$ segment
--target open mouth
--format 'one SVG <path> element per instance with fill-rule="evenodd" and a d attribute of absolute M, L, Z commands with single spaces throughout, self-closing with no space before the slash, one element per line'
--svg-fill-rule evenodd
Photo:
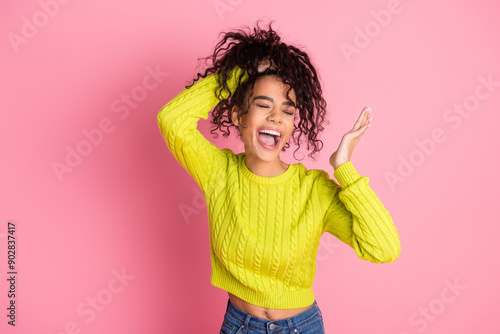
<path fill-rule="evenodd" d="M 281 138 L 281 134 L 278 132 L 273 130 L 269 130 L 265 129 L 267 130 L 259 130 L 258 133 L 257 137 L 260 143 L 264 148 L 271 149 L 276 149 L 279 145 Z"/>

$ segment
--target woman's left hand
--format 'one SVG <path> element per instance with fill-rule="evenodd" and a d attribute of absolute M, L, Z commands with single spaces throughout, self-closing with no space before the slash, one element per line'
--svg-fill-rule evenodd
<path fill-rule="evenodd" d="M 371 124 L 372 115 L 370 117 L 371 107 L 365 107 L 358 118 L 352 129 L 343 136 L 338 148 L 330 157 L 329 162 L 333 167 L 335 169 L 344 163 L 350 160 L 353 152 L 359 140 L 364 133 Z"/>

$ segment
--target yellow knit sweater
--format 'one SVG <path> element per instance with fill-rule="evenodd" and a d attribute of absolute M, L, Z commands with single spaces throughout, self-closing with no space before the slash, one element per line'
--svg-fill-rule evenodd
<path fill-rule="evenodd" d="M 316 257 L 321 235 L 327 231 L 352 248 L 359 258 L 375 263 L 394 262 L 400 254 L 399 236 L 390 215 L 368 184 L 369 179 L 359 175 L 350 161 L 343 164 L 335 170 L 334 176 L 341 185 L 330 179 L 329 174 L 322 170 L 306 169 L 302 163 L 290 164 L 286 172 L 276 177 L 263 177 L 252 173 L 244 163 L 245 153 L 236 154 L 227 148 L 221 150 L 205 138 L 196 128 L 200 118 L 207 119 L 209 113 L 219 102 L 214 93 L 217 83 L 213 73 L 184 90 L 162 108 L 157 119 L 161 133 L 169 149 L 175 158 L 195 180 L 203 192 L 208 209 L 212 269 L 211 284 L 227 291 L 254 305 L 277 309 L 299 308 L 311 305 L 314 301 L 312 286 L 316 270 Z M 237 84 L 236 75 L 242 73 L 242 69 L 234 68 L 227 84 L 233 93 Z"/>

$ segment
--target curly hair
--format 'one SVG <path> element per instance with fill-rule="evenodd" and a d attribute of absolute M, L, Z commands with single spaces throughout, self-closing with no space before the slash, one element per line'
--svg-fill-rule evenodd
<path fill-rule="evenodd" d="M 296 107 L 299 114 L 299 123 L 295 124 L 291 137 L 298 146 L 293 155 L 300 149 L 301 136 L 305 135 L 307 139 L 307 150 L 312 146 L 314 150 L 308 155 L 311 157 L 322 149 L 324 143 L 316 137 L 324 129 L 322 126 L 324 122 L 329 123 L 325 118 L 326 110 L 326 102 L 322 95 L 322 91 L 317 72 L 306 53 L 295 46 L 285 44 L 273 29 L 270 22 L 268 30 L 260 29 L 258 21 L 253 32 L 240 29 L 231 32 L 227 32 L 216 46 L 212 55 L 200 59 L 211 60 L 213 65 L 205 70 L 204 74 L 198 73 L 196 78 L 186 88 L 191 87 L 198 79 L 206 77 L 210 74 L 217 73 L 218 86 L 214 92 L 220 101 L 213 110 L 212 128 L 211 133 L 219 129 L 225 138 L 230 135 L 230 127 L 235 127 L 241 139 L 240 129 L 231 122 L 231 111 L 235 105 L 240 111 L 237 115 L 239 121 L 242 115 L 248 113 L 248 109 L 245 108 L 244 99 L 248 92 L 252 95 L 255 81 L 263 75 L 276 75 L 285 84 L 290 86 L 287 92 L 287 99 L 290 99 L 289 94 L 293 88 L 296 98 Z M 242 81 L 243 72 L 237 80 L 238 84 L 235 92 L 231 92 L 227 84 L 228 77 L 235 66 L 242 68 L 248 75 L 247 80 Z M 259 63 L 266 58 L 271 61 L 276 70 L 267 69 L 263 74 L 258 72 Z M 283 147 L 282 152 L 290 147 L 289 141 Z"/>

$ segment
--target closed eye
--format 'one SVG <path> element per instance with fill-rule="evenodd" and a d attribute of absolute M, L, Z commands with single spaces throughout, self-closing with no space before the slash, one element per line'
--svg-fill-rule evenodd
<path fill-rule="evenodd" d="M 269 106 L 265 105 L 261 105 L 257 104 L 257 107 L 264 108 L 269 108 Z M 291 114 L 291 112 L 287 112 L 284 110 L 283 112 L 289 115 L 294 115 L 293 111 Z"/>

